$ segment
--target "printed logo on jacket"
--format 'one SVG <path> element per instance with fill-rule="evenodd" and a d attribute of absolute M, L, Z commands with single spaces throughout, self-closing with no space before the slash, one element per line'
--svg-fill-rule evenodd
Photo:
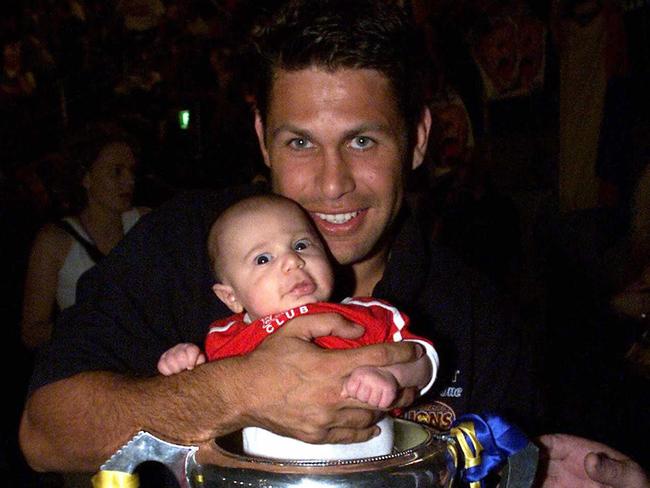
<path fill-rule="evenodd" d="M 404 412 L 402 416 L 404 419 L 427 425 L 435 430 L 439 432 L 445 432 L 449 430 L 452 424 L 456 419 L 456 415 L 453 409 L 445 403 L 440 401 L 433 401 L 415 406 Z"/>
<path fill-rule="evenodd" d="M 451 384 L 438 392 L 438 400 L 426 400 L 419 404 L 415 404 L 401 415 L 404 419 L 428 425 L 435 430 L 439 432 L 445 432 L 449 430 L 456 419 L 457 415 L 454 409 L 449 404 L 442 400 L 449 398 L 449 402 L 454 404 L 454 399 L 458 399 L 462 398 L 464 389 L 460 380 L 461 374 L 461 370 L 455 370 L 451 380 Z"/>

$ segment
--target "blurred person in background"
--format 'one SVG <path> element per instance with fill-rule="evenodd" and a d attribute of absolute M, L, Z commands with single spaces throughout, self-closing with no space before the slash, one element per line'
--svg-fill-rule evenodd
<path fill-rule="evenodd" d="M 69 215 L 58 221 L 45 224 L 37 233 L 31 250 L 25 282 L 21 329 L 22 340 L 28 348 L 35 349 L 47 342 L 51 335 L 54 318 L 57 312 L 74 304 L 76 284 L 79 277 L 114 247 L 148 209 L 144 207 L 134 207 L 135 173 L 137 162 L 137 145 L 125 131 L 111 123 L 98 123 L 82 130 L 70 139 L 66 153 L 67 162 L 72 168 L 61 177 L 74 180 L 63 183 L 70 186 L 67 203 Z"/>

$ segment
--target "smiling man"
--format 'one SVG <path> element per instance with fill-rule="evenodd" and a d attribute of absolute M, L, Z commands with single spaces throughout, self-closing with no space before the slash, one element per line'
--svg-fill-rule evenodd
<path fill-rule="evenodd" d="M 395 102 L 394 89 L 390 81 L 378 71 L 365 69 L 342 69 L 332 72 L 315 67 L 296 71 L 277 70 L 270 94 L 270 109 L 264 118 L 258 111 L 256 118 L 256 128 L 265 161 L 271 170 L 273 190 L 295 200 L 308 210 L 339 264 L 353 267 L 356 295 L 370 295 L 383 274 L 387 259 L 392 228 L 403 202 L 406 172 L 419 166 L 423 159 L 430 123 L 430 113 L 424 109 L 418 127 L 416 145 L 410 149 L 404 117 Z"/>
<path fill-rule="evenodd" d="M 533 421 L 535 396 L 521 332 L 493 288 L 446 251 L 428 242 L 404 203 L 405 180 L 409 171 L 422 163 L 431 121 L 421 90 L 422 61 L 411 24 L 399 8 L 384 0 L 293 0 L 255 32 L 260 62 L 255 125 L 262 153 L 271 172 L 272 190 L 296 200 L 310 213 L 347 279 L 345 294 L 376 296 L 394 303 L 411 317 L 415 331 L 434 340 L 442 353 L 439 380 L 415 413 L 442 430 L 460 414 L 495 409 L 522 423 Z M 43 352 L 36 367 L 21 425 L 21 444 L 29 464 L 37 470 L 94 470 L 140 428 L 152 431 L 171 441 L 190 443 L 205 441 L 251 425 L 313 443 L 361 442 L 379 433 L 375 425 L 384 413 L 339 395 L 344 381 L 357 366 L 380 366 L 415 361 L 416 349 L 407 343 L 370 345 L 347 351 L 322 350 L 310 341 L 318 336 L 358 337 L 363 330 L 334 314 L 295 318 L 250 354 L 212 362 L 173 376 L 157 376 L 155 367 L 161 354 L 179 341 L 201 344 L 210 322 L 231 312 L 212 295 L 213 279 L 205 244 L 210 225 L 219 211 L 256 190 L 235 188 L 222 192 L 193 192 L 181 195 L 147 216 L 101 264 L 84 276 L 79 287 L 79 303 L 60 318 L 51 344 Z M 394 406 L 405 407 L 412 402 L 416 391 L 405 389 Z M 562 460 L 557 460 L 556 469 L 563 472 Z"/>

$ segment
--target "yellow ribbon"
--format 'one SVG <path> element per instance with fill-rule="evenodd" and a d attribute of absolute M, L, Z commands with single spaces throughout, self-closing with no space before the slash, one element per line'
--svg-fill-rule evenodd
<path fill-rule="evenodd" d="M 102 470 L 95 474 L 91 479 L 93 488 L 139 488 L 139 478 L 137 474 L 133 474 L 116 471 L 112 471 Z"/>
<path fill-rule="evenodd" d="M 455 438 L 463 454 L 465 461 L 465 468 L 468 469 L 477 466 L 481 463 L 481 452 L 483 448 L 479 441 L 475 431 L 474 425 L 470 422 L 463 422 L 450 430 L 451 435 Z M 480 481 L 469 482 L 470 488 L 480 488 Z M 472 444 L 474 449 L 470 448 L 467 438 L 468 438 Z"/>

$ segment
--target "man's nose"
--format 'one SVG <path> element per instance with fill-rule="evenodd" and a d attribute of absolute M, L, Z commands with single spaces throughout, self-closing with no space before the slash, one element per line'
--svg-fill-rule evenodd
<path fill-rule="evenodd" d="M 320 179 L 319 183 L 323 194 L 329 199 L 335 200 L 354 190 L 355 186 L 355 181 L 349 165 L 339 148 L 336 148 L 324 151 L 323 159 L 321 163 Z"/>

